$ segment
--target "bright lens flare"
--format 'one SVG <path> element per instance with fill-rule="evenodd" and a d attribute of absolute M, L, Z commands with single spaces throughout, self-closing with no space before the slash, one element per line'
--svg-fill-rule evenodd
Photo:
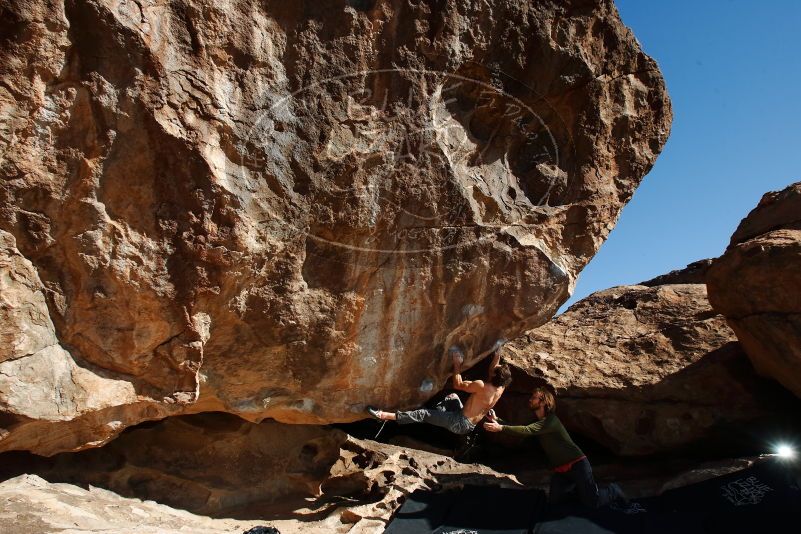
<path fill-rule="evenodd" d="M 787 445 L 779 445 L 776 450 L 776 454 L 781 458 L 791 459 L 795 457 L 795 450 L 791 447 Z"/>

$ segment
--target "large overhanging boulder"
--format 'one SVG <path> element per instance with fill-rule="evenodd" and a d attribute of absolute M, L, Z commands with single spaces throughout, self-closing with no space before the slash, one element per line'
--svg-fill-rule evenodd
<path fill-rule="evenodd" d="M 27 449 L 46 454 L 101 444 L 130 424 L 180 413 L 225 411 L 256 421 L 269 417 L 288 423 L 344 422 L 362 418 L 366 404 L 405 408 L 428 399 L 448 378 L 447 347 L 458 343 L 472 364 L 500 337 L 511 338 L 548 320 L 570 293 L 577 274 L 595 253 L 666 140 L 672 115 L 661 74 L 620 20 L 612 2 L 504 0 L 426 3 L 375 1 L 211 2 L 9 1 L 2 6 L 0 214 L 6 253 L 28 270 L 8 283 L 35 294 L 36 318 L 10 305 L 15 322 L 3 325 L 3 339 L 18 340 L 35 331 L 36 347 L 18 350 L 5 361 L 14 376 L 0 385 L 0 450 Z M 26 373 L 44 358 L 59 365 L 59 373 Z M 87 396 L 66 403 L 65 393 L 88 389 Z"/>
<path fill-rule="evenodd" d="M 707 275 L 707 282 L 710 301 L 715 310 L 724 315 L 759 372 L 778 381 L 797 396 L 801 398 L 801 182 L 793 184 L 782 191 L 766 193 L 756 208 L 742 221 L 732 237 L 730 245 L 722 256 L 715 260 Z"/>
<path fill-rule="evenodd" d="M 634 455 L 674 452 L 699 440 L 738 436 L 737 426 L 778 414 L 787 399 L 781 389 L 758 377 L 724 318 L 710 308 L 704 283 L 658 283 L 662 281 L 679 282 L 700 280 L 709 262 L 699 262 L 682 271 L 674 272 L 641 285 L 615 287 L 590 295 L 550 322 L 509 343 L 504 350 L 504 358 L 531 377 L 530 384 L 549 383 L 558 392 L 557 411 L 571 430 L 592 439 L 619 455 Z M 522 391 L 520 396 L 506 395 L 500 409 L 522 421 L 525 413 L 531 415 L 526 403 L 530 392 Z M 525 384 L 527 380 L 517 380 L 513 387 Z"/>

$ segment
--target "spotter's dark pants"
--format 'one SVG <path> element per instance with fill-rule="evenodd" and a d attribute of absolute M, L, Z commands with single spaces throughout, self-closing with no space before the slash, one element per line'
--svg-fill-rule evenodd
<path fill-rule="evenodd" d="M 591 508 L 599 508 L 609 504 L 613 499 L 609 488 L 604 486 L 599 487 L 594 480 L 591 466 L 588 460 L 584 458 L 572 466 L 569 471 L 562 473 L 554 472 L 550 482 L 549 501 L 552 505 L 566 502 L 574 491 L 578 494 L 579 501 Z"/>

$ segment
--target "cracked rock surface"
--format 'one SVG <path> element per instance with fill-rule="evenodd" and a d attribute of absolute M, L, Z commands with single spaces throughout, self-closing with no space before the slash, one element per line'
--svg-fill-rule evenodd
<path fill-rule="evenodd" d="M 133 423 L 175 415 L 220 410 L 257 422 L 268 417 L 287 423 L 347 422 L 362 418 L 366 404 L 404 409 L 422 403 L 443 386 L 448 375 L 447 347 L 461 345 L 471 366 L 500 337 L 512 338 L 547 321 L 568 297 L 578 272 L 593 256 L 667 139 L 672 115 L 662 76 L 607 0 L 410 2 L 392 0 L 119 2 L 110 0 L 7 0 L 0 7 L 0 219 L 5 255 L 18 267 L 2 262 L 4 369 L 0 390 L 0 450 L 25 449 L 46 455 L 100 445 Z"/>
<path fill-rule="evenodd" d="M 640 455 L 674 451 L 678 448 L 772 414 L 786 400 L 781 389 L 758 377 L 724 317 L 711 309 L 704 284 L 670 284 L 620 286 L 595 293 L 575 304 L 555 319 L 506 345 L 503 358 L 537 381 L 550 383 L 557 391 L 557 412 L 569 429 L 592 439 L 619 455 Z M 521 392 L 520 397 L 506 399 L 505 409 L 511 414 L 527 413 L 526 401 L 528 392 Z M 699 261 L 686 272 L 672 272 L 666 281 L 698 278 Z"/>
<path fill-rule="evenodd" d="M 790 185 L 782 191 L 766 193 L 757 206 L 738 226 L 725 253 L 715 260 L 708 273 L 707 279 L 710 301 L 714 309 L 725 316 L 758 372 L 777 381 L 801 399 L 801 182 Z"/>

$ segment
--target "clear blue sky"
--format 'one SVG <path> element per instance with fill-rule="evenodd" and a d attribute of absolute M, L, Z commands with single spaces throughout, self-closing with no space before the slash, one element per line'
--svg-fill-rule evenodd
<path fill-rule="evenodd" d="M 781 189 L 801 178 L 801 1 L 791 0 L 663 0 L 616 0 L 622 19 L 633 31 L 645 52 L 659 62 L 673 105 L 674 115 L 671 136 L 651 172 L 643 180 L 605 244 L 580 276 L 575 292 L 565 307 L 597 290 L 643 281 L 700 259 L 720 256 L 737 225 L 767 191 Z"/>

